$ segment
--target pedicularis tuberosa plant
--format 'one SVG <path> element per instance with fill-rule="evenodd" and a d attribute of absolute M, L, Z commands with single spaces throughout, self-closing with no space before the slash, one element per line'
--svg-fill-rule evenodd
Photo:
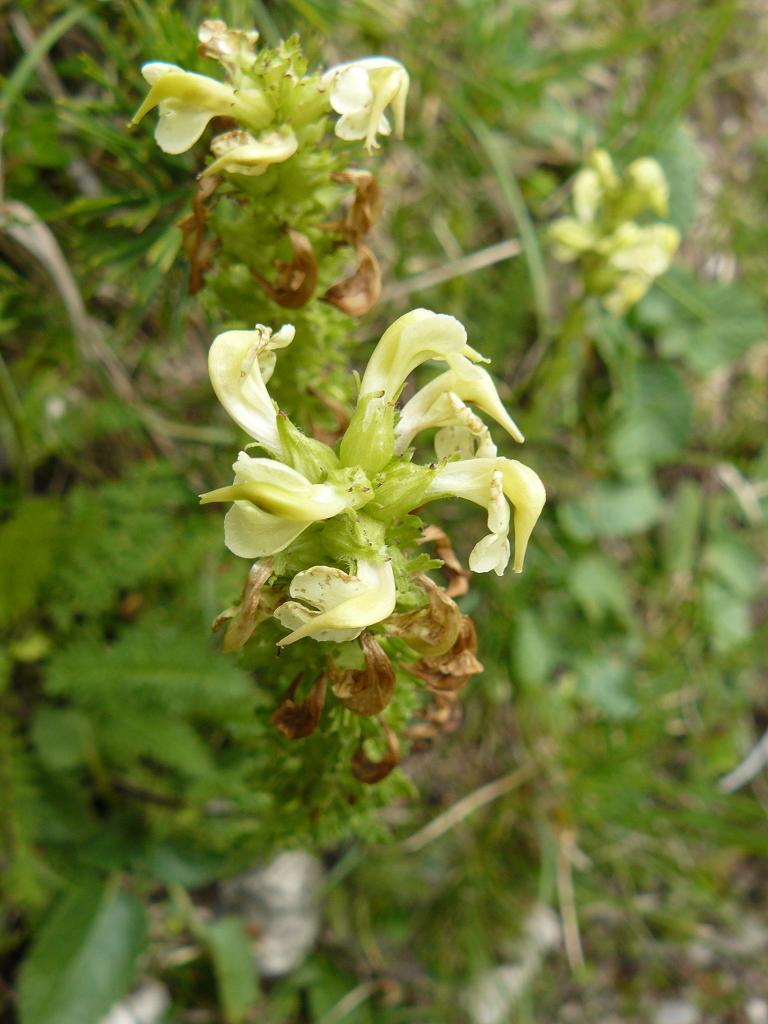
<path fill-rule="evenodd" d="M 257 35 L 208 20 L 199 28 L 200 54 L 219 66 L 213 78 L 160 62 L 141 69 L 150 89 L 133 122 L 157 110 L 156 142 L 166 153 L 179 154 L 196 145 L 212 122 L 215 132 L 196 184 L 191 211 L 180 224 L 191 269 L 190 286 L 214 322 L 227 327 L 210 346 L 209 373 L 216 396 L 246 437 L 232 468 L 235 478 L 201 495 L 202 504 L 224 506 L 224 541 L 231 554 L 244 560 L 243 595 L 213 623 L 226 651 L 238 651 L 267 698 L 257 708 L 291 751 L 312 748 L 303 770 L 335 781 L 340 793 L 350 782 L 379 783 L 400 760 L 402 741 L 426 744 L 457 723 L 459 690 L 481 669 L 474 625 L 453 600 L 467 591 L 472 573 L 522 571 L 527 544 L 546 499 L 538 474 L 521 462 L 500 455 L 485 420 L 491 420 L 516 443 L 524 437 L 505 409 L 482 355 L 468 344 L 465 328 L 454 317 L 425 309 L 408 311 L 385 330 L 361 375 L 351 370 L 359 362 L 354 319 L 367 313 L 381 296 L 380 270 L 366 241 L 382 203 L 371 158 L 383 137 L 403 135 L 409 80 L 405 67 L 387 57 L 372 57 L 310 72 L 294 37 L 272 49 L 258 48 Z M 574 216 L 561 218 L 549 230 L 556 257 L 579 262 L 585 289 L 617 315 L 629 309 L 666 268 L 679 242 L 669 224 L 637 224 L 638 214 L 666 215 L 667 183 L 655 160 L 637 159 L 620 178 L 607 154 L 599 149 L 574 181 Z M 460 498 L 481 506 L 487 514 L 487 532 L 475 542 L 465 571 L 434 517 L 432 503 Z M 429 362 L 432 376 L 416 388 L 411 375 Z"/>

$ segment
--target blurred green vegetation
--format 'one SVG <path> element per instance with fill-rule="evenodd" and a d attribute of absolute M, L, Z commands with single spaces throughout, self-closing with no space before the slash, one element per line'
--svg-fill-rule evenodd
<path fill-rule="evenodd" d="M 462 995 L 479 972 L 510 959 L 530 909 L 543 901 L 561 914 L 567 937 L 509 1012 L 512 1021 L 588 1020 L 648 1020 L 654 1000 L 687 992 L 708 1020 L 742 1020 L 744 998 L 768 991 L 724 955 L 703 972 L 686 953 L 693 941 L 768 914 L 766 778 L 727 794 L 717 786 L 766 730 L 768 442 L 766 57 L 767 15 L 734 0 L 409 3 L 315 0 L 280 3 L 19 3 L 2 37 L 1 331 L 0 744 L 3 1022 L 92 1024 L 141 972 L 164 979 L 176 1001 L 168 1021 L 466 1021 Z M 373 243 L 395 288 L 360 326 L 361 361 L 382 326 L 416 304 L 458 316 L 503 383 L 503 395 L 528 437 L 524 457 L 544 478 L 550 497 L 522 578 L 476 579 L 462 607 L 477 618 L 484 671 L 464 692 L 461 728 L 404 762 L 404 778 L 379 793 L 380 814 L 351 802 L 307 809 L 290 744 L 260 725 L 253 709 L 275 704 L 267 679 L 255 681 L 209 640 L 210 620 L 239 590 L 244 567 L 223 550 L 221 516 L 199 511 L 194 496 L 220 479 L 237 437 L 216 406 L 206 377 L 206 346 L 232 311 L 202 310 L 188 294 L 177 221 L 187 209 L 196 157 L 162 155 L 147 123 L 131 133 L 126 126 L 144 91 L 138 66 L 154 58 L 196 69 L 195 25 L 207 15 L 258 28 L 269 43 L 298 29 L 311 62 L 327 64 L 381 51 L 405 63 L 412 80 L 405 144 L 387 142 L 377 158 L 386 211 Z M 543 245 L 544 227 L 567 207 L 570 176 L 596 144 L 619 163 L 654 155 L 671 180 L 671 218 L 685 238 L 675 267 L 623 321 L 580 302 L 573 270 L 553 263 Z M 204 894 L 215 881 L 286 846 L 316 844 L 330 864 L 319 947 L 299 971 L 253 995 L 238 924 L 192 928 L 178 888 Z M 402 842 L 455 801 L 500 778 L 499 795 L 430 842 Z M 510 237 L 520 240 L 520 256 L 449 278 L 452 262 Z M 168 953 L 196 933 L 199 952 L 187 963 Z M 352 990 L 363 995 L 346 1018 L 332 1010 Z M 448 280 L 423 288 L 423 272 L 442 266 Z M 446 510 L 454 536 L 470 514 Z M 39 977 L 57 981 L 41 1003 Z"/>

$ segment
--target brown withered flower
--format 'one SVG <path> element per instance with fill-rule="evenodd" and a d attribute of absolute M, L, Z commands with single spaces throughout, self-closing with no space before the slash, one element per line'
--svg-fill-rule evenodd
<path fill-rule="evenodd" d="M 443 561 L 443 569 L 448 577 L 448 585 L 446 589 L 448 596 L 454 598 L 467 593 L 469 586 L 469 578 L 471 573 L 462 566 L 454 551 L 447 534 L 439 527 L 435 525 L 427 525 L 422 532 L 419 543 L 434 543 L 437 557 Z"/>
<path fill-rule="evenodd" d="M 410 612 L 391 615 L 384 624 L 386 631 L 402 640 L 419 653 L 431 658 L 445 654 L 452 649 L 459 635 L 462 617 L 461 611 L 445 591 L 426 575 L 420 574 L 415 578 L 427 593 L 429 600 L 428 606 Z"/>
<path fill-rule="evenodd" d="M 182 234 L 182 248 L 190 263 L 189 294 L 194 295 L 202 288 L 205 274 L 210 268 L 217 243 L 211 240 L 205 240 L 205 226 L 209 211 L 207 202 L 222 179 L 215 176 L 199 179 L 192 203 L 192 211 L 176 223 Z"/>
<path fill-rule="evenodd" d="M 477 638 L 474 624 L 470 616 L 462 615 L 458 635 L 451 649 L 442 654 L 423 658 L 415 664 L 408 666 L 408 671 L 427 683 L 429 687 L 437 691 L 457 691 L 465 685 L 473 675 L 483 671 L 483 667 L 477 657 Z"/>
<path fill-rule="evenodd" d="M 326 675 L 322 676 L 316 680 L 304 701 L 298 704 L 294 699 L 295 693 L 303 675 L 301 672 L 293 681 L 285 692 L 278 708 L 272 716 L 271 721 L 287 739 L 300 739 L 308 736 L 318 727 L 326 695 Z"/>
<path fill-rule="evenodd" d="M 271 558 L 253 564 L 245 583 L 239 604 L 226 609 L 219 614 L 211 627 L 215 633 L 227 623 L 223 644 L 223 652 L 230 652 L 240 649 L 250 638 L 258 625 L 272 614 L 276 600 L 275 595 L 269 595 L 273 600 L 266 600 L 263 591 L 264 586 L 272 574 L 274 562 Z"/>
<path fill-rule="evenodd" d="M 359 715 L 371 715 L 378 714 L 387 707 L 393 695 L 396 679 L 394 669 L 389 659 L 373 635 L 365 632 L 358 639 L 365 658 L 365 667 L 360 670 L 341 670 L 331 660 L 330 667 L 330 675 L 333 682 L 332 691 L 345 707 Z"/>
<path fill-rule="evenodd" d="M 311 243 L 307 236 L 289 226 L 286 231 L 293 250 L 293 258 L 288 262 L 276 261 L 275 265 L 278 272 L 274 285 L 256 271 L 252 270 L 253 277 L 273 301 L 286 308 L 297 309 L 305 305 L 311 297 L 317 284 L 318 274 L 317 260 Z"/>
<path fill-rule="evenodd" d="M 455 731 L 459 726 L 462 716 L 462 710 L 458 692 L 439 692 L 431 689 L 432 702 L 419 711 L 417 721 L 410 724 L 404 731 L 405 737 L 410 740 L 414 751 L 422 751 L 429 748 L 433 742 L 439 735 Z"/>
<path fill-rule="evenodd" d="M 381 293 L 381 275 L 378 263 L 372 251 L 362 243 L 357 243 L 356 250 L 358 263 L 354 273 L 328 288 L 321 298 L 348 315 L 354 317 L 360 317 L 366 314 L 379 300 Z"/>
<path fill-rule="evenodd" d="M 323 295 L 323 299 L 350 316 L 359 317 L 368 312 L 381 297 L 381 272 L 375 254 L 362 242 L 381 213 L 381 199 L 379 187 L 373 175 L 366 171 L 352 169 L 333 175 L 333 180 L 340 183 L 350 183 L 355 185 L 355 196 L 343 222 L 336 222 L 324 225 L 327 229 L 341 234 L 345 243 L 356 250 L 357 266 L 352 274 L 331 286 Z"/>
<path fill-rule="evenodd" d="M 380 189 L 373 175 L 368 171 L 349 169 L 332 175 L 333 180 L 342 184 L 354 184 L 356 192 L 353 202 L 349 208 L 343 223 L 328 226 L 344 234 L 352 244 L 359 242 L 367 235 L 380 216 L 382 204 Z"/>
<path fill-rule="evenodd" d="M 386 741 L 386 749 L 382 758 L 377 761 L 368 757 L 362 744 L 357 749 L 353 755 L 351 765 L 353 774 L 358 781 L 367 784 L 374 784 L 384 779 L 400 763 L 400 753 L 399 742 L 396 735 L 389 725 L 380 719 Z"/>

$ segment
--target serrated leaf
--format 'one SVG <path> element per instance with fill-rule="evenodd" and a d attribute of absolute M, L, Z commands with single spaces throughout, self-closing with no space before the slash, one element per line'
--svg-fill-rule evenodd
<path fill-rule="evenodd" d="M 209 949 L 213 963 L 220 1003 L 226 1024 L 240 1024 L 249 1010 L 253 1008 L 257 997 L 257 980 L 252 945 L 245 932 L 241 918 L 229 914 L 204 927 L 203 937 Z"/>
<path fill-rule="evenodd" d="M 82 883 L 65 894 L 54 907 L 38 934 L 19 974 L 19 1004 L 20 1024 L 97 1024 L 101 1018 L 128 990 L 134 978 L 137 958 L 146 946 L 147 934 L 144 908 L 135 896 L 120 889 L 114 881 L 104 885 L 94 880 Z"/>
<path fill-rule="evenodd" d="M 766 325 L 760 302 L 757 296 L 744 286 L 738 284 L 714 286 L 707 297 L 712 319 L 693 333 L 690 347 L 683 356 L 692 370 L 704 373 L 730 363 L 745 353 L 751 346 L 765 337 Z"/>

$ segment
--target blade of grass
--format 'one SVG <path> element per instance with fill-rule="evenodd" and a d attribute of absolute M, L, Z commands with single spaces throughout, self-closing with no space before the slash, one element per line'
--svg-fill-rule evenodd
<path fill-rule="evenodd" d="M 539 336 L 541 341 L 548 339 L 551 332 L 548 283 L 544 262 L 535 227 L 530 216 L 516 178 L 501 153 L 497 139 L 485 124 L 479 121 L 469 125 L 485 153 L 498 180 L 502 193 L 516 224 L 531 280 Z"/>
<path fill-rule="evenodd" d="M 78 6 L 68 11 L 55 20 L 37 40 L 35 44 L 18 63 L 6 81 L 0 94 L 0 120 L 4 120 L 12 106 L 22 94 L 29 80 L 34 73 L 40 61 L 63 35 L 75 24 L 89 13 L 86 7 Z"/>

